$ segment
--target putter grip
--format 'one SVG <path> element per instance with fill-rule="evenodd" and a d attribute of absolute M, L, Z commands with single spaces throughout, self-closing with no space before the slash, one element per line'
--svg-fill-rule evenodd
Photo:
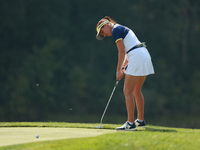
<path fill-rule="evenodd" d="M 118 79 L 115 84 L 115 87 L 118 85 L 119 81 Z"/>

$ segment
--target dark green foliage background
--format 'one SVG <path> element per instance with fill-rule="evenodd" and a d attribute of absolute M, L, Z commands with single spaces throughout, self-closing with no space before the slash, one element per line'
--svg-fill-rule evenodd
<path fill-rule="evenodd" d="M 200 2 L 197 0 L 180 0 L 176 1 L 172 0 L 147 0 L 143 1 L 129 0 L 118 0 L 114 1 L 98 0 L 0 0 L 0 116 L 0 121 L 57 121 L 80 122 L 98 122 L 104 109 L 115 82 L 115 73 L 117 62 L 117 50 L 113 38 L 107 38 L 101 42 L 95 39 L 96 32 L 95 28 L 98 20 L 107 15 L 113 18 L 119 23 L 130 27 L 136 34 L 140 41 L 145 41 L 152 58 L 156 74 L 148 77 L 143 88 L 143 93 L 145 97 L 145 118 L 148 123 L 159 125 L 200 128 L 200 122 L 198 120 L 200 101 L 200 71 L 199 67 L 200 63 L 199 58 L 200 54 L 199 50 L 200 28 Z M 117 88 L 105 118 L 105 122 L 112 123 L 123 123 L 126 119 L 126 112 L 123 94 L 123 79 Z"/>

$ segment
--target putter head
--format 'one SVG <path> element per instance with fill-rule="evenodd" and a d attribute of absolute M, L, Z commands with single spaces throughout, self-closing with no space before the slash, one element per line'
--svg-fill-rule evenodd
<path fill-rule="evenodd" d="M 100 126 L 95 126 L 96 129 L 102 129 L 102 128 L 101 124 Z"/>

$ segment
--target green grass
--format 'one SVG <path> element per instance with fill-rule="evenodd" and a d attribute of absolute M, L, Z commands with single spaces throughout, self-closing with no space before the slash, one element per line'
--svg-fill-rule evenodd
<path fill-rule="evenodd" d="M 0 147 L 0 149 L 11 150 L 22 149 L 27 149 L 31 150 L 40 149 L 45 150 L 49 149 L 78 150 L 109 150 L 107 149 L 116 150 L 131 150 L 135 149 L 142 150 L 167 150 L 167 149 L 171 150 L 175 149 L 182 150 L 186 150 L 190 149 L 192 150 L 196 150 L 200 149 L 200 130 L 195 129 L 172 128 L 153 126 L 147 126 L 146 129 L 141 129 L 137 131 L 122 132 L 118 132 L 110 133 L 94 137 L 84 138 L 69 139 L 50 141 L 39 142 L 24 144 L 7 146 L 5 147 Z M 3 122 L 0 123 L 0 127 L 46 127 L 69 128 L 88 128 L 92 129 L 95 126 L 100 124 L 91 124 L 69 123 L 47 122 L 15 122 L 11 123 Z M 104 124 L 103 127 L 109 129 L 114 129 L 119 125 L 108 124 Z"/>

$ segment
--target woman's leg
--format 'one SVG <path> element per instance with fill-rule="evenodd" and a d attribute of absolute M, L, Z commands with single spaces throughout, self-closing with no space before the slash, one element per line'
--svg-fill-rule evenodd
<path fill-rule="evenodd" d="M 141 76 L 138 81 L 133 91 L 133 94 L 135 98 L 137 110 L 137 113 L 138 119 L 143 120 L 144 120 L 144 98 L 141 91 L 143 85 L 146 78 L 146 76 Z"/>
<path fill-rule="evenodd" d="M 126 101 L 126 106 L 127 110 L 128 120 L 130 122 L 134 122 L 134 114 L 135 104 L 133 94 L 133 92 L 140 78 L 139 76 L 126 75 L 125 77 L 124 88 L 124 93 Z"/>

